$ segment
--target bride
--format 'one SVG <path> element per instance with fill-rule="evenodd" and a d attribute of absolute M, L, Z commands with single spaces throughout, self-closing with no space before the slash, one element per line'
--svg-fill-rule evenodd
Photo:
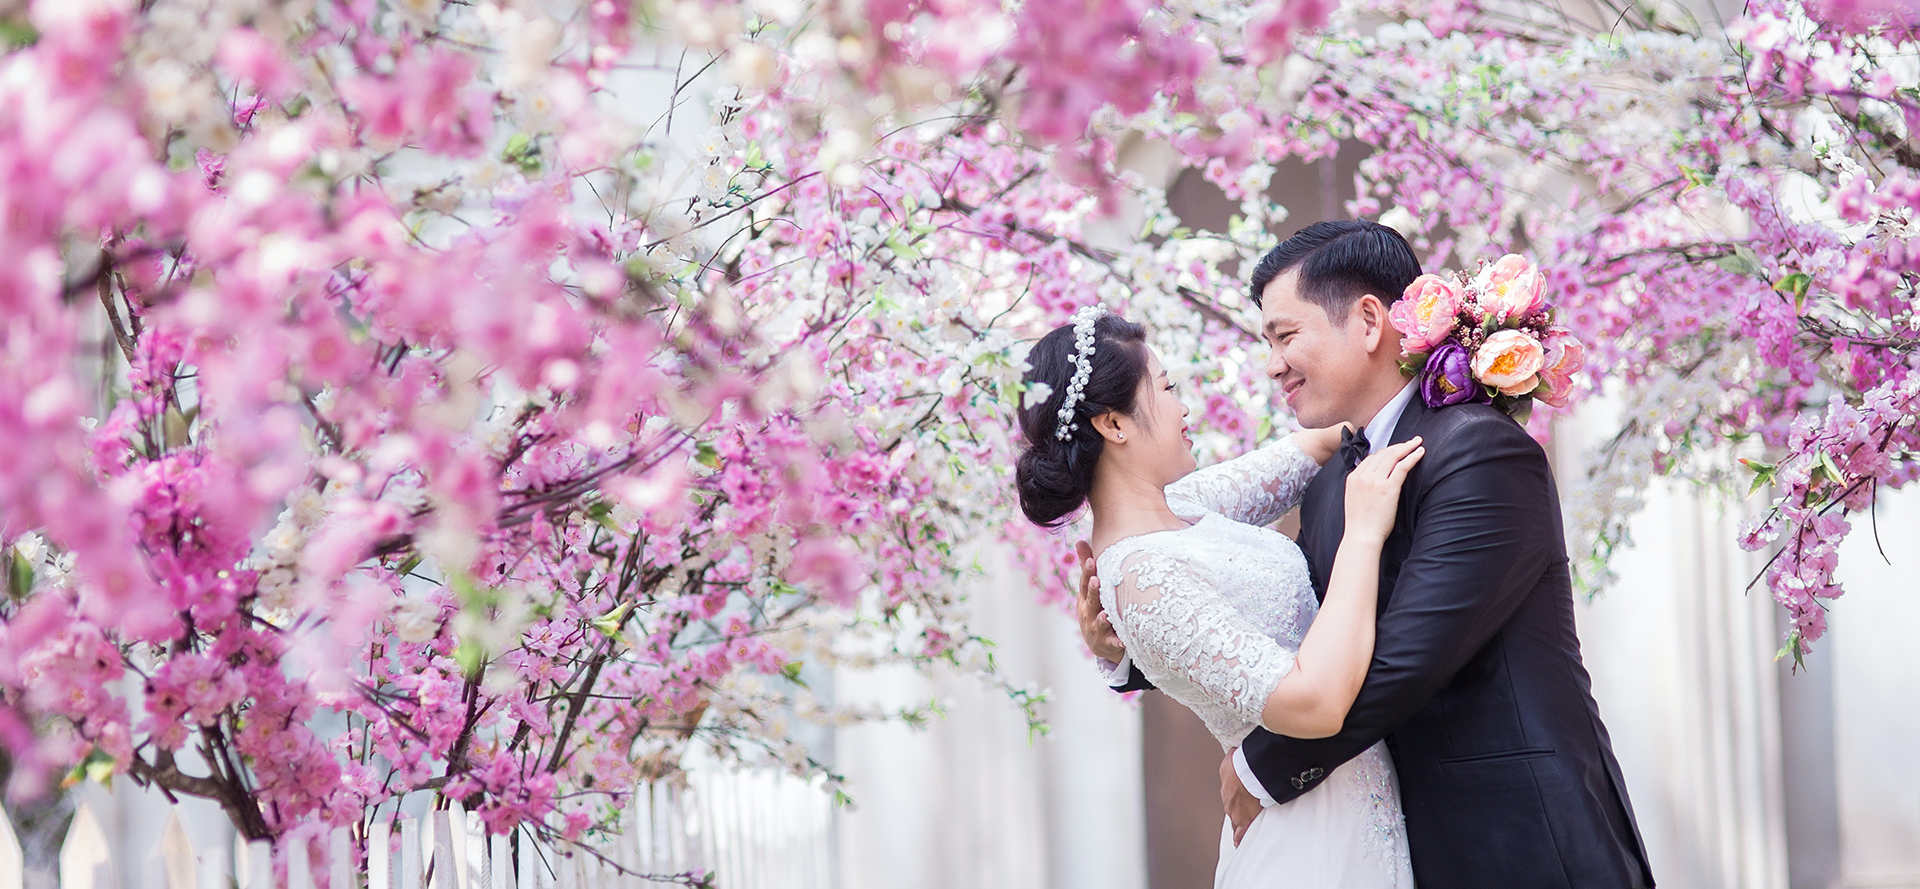
<path fill-rule="evenodd" d="M 1403 479 L 1424 454 L 1418 438 L 1377 451 L 1357 466 L 1346 481 L 1346 525 L 1323 604 L 1316 605 L 1305 558 L 1291 540 L 1266 526 L 1296 506 L 1308 482 L 1340 445 L 1340 428 L 1303 431 L 1238 458 L 1196 472 L 1182 404 L 1139 326 L 1090 306 L 1040 340 L 1030 352 L 1026 402 L 1018 414 L 1027 446 L 1015 471 L 1022 509 L 1030 520 L 1052 528 L 1091 503 L 1093 549 L 1102 602 L 1135 665 L 1158 688 L 1197 713 L 1224 748 L 1236 747 L 1256 724 L 1278 734 L 1314 739 L 1337 734 L 1365 677 L 1372 657 L 1380 549 L 1393 526 Z M 1237 846 L 1224 823 L 1215 881 L 1217 889 L 1252 887 L 1411 887 L 1413 883 L 1393 766 L 1383 742 L 1334 770 L 1323 784 L 1290 802 L 1265 808 Z"/>

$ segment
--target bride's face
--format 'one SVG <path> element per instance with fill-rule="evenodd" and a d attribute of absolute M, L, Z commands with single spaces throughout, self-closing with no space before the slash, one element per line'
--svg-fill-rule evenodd
<path fill-rule="evenodd" d="M 1193 471 L 1196 465 L 1187 420 L 1189 410 L 1175 389 L 1158 357 L 1150 348 L 1147 352 L 1147 367 L 1135 403 L 1135 416 L 1120 418 L 1119 426 L 1125 442 L 1111 442 L 1106 453 L 1123 457 L 1132 471 L 1162 484 L 1170 483 Z"/>

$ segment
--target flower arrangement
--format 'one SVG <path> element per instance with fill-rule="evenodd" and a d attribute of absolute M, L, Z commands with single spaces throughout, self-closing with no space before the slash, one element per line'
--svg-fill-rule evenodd
<path fill-rule="evenodd" d="M 1543 297 L 1544 277 L 1535 265 L 1517 254 L 1508 254 L 1491 263 L 1484 263 L 1475 276 L 1425 274 L 1416 279 L 1388 313 L 1391 323 L 1402 335 L 1403 367 L 1420 381 L 1420 396 L 1431 407 L 1474 401 L 1491 404 L 1524 421 L 1535 398 L 1552 406 L 1563 406 L 1572 392 L 1572 376 L 1584 363 L 1584 345 L 1566 329 L 1552 324 L 1553 310 Z"/>

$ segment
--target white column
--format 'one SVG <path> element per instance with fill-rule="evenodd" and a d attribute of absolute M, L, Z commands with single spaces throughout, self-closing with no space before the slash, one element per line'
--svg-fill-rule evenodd
<path fill-rule="evenodd" d="M 1848 592 L 1833 602 L 1828 615 L 1832 631 L 1815 652 L 1833 669 L 1834 739 L 1842 885 L 1920 888 L 1920 757 L 1914 753 L 1920 734 L 1920 654 L 1914 638 L 1920 631 L 1920 513 L 1920 490 L 1883 492 L 1878 518 L 1878 548 L 1872 516 L 1852 515 L 1853 532 L 1842 547 L 1839 577 Z"/>
<path fill-rule="evenodd" d="M 1005 676 L 1049 688 L 1052 696 L 1045 709 L 1053 734 L 1030 740 L 1024 721 L 1006 697 L 965 676 L 944 672 L 929 680 L 910 670 L 840 671 L 834 679 L 837 698 L 899 707 L 938 698 L 948 701 L 948 716 L 918 732 L 896 724 L 842 728 L 835 737 L 837 766 L 849 777 L 858 808 L 839 817 L 839 872 L 845 889 L 911 886 L 938 889 L 969 887 L 1142 889 L 1145 881 L 1138 711 L 1102 685 L 1065 610 L 1040 603 L 1024 569 L 1008 566 L 1002 550 L 986 550 L 981 558 L 988 575 L 971 589 L 972 626 L 999 645 L 993 654 Z"/>

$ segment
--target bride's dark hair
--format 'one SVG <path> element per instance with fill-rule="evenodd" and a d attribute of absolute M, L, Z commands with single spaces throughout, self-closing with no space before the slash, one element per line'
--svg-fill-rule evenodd
<path fill-rule="evenodd" d="M 1031 349 L 1024 381 L 1029 386 L 1042 382 L 1053 390 L 1046 399 L 1018 410 L 1019 425 L 1027 445 L 1016 464 L 1016 482 L 1021 508 L 1029 520 L 1046 527 L 1057 527 L 1085 503 L 1105 441 L 1091 426 L 1089 419 L 1111 410 L 1132 416 L 1140 381 L 1148 369 L 1144 328 L 1110 313 L 1095 321 L 1091 372 L 1081 398 L 1076 402 L 1073 417 L 1077 427 L 1064 442 L 1056 437 L 1060 410 L 1076 368 L 1069 359 L 1076 347 L 1073 324 L 1062 325 L 1041 338 Z"/>

